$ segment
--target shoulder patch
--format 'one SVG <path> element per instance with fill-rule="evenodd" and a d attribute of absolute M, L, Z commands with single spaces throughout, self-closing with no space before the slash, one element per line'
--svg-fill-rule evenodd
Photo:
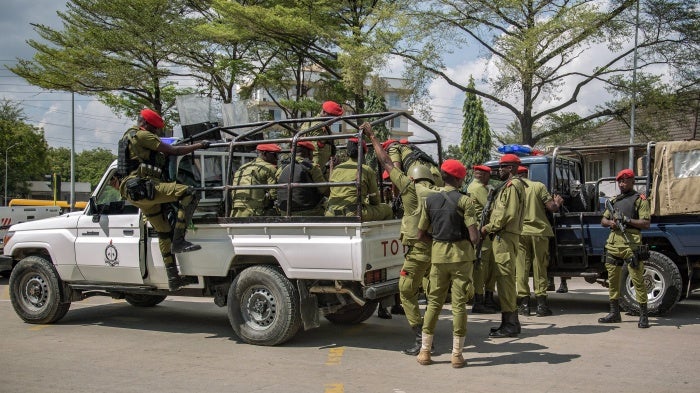
<path fill-rule="evenodd" d="M 645 194 L 640 194 L 639 197 L 641 200 L 647 200 L 647 198 Z"/>
<path fill-rule="evenodd" d="M 510 187 L 512 184 L 512 180 L 510 180 L 506 183 L 505 187 Z"/>

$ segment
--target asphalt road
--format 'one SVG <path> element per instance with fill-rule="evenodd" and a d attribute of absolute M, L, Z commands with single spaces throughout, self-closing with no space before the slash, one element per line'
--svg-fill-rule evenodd
<path fill-rule="evenodd" d="M 100 297 L 74 303 L 65 318 L 53 325 L 26 325 L 15 314 L 9 299 L 7 279 L 0 279 L 0 392 L 324 392 L 328 393 L 353 392 L 421 393 L 434 392 L 639 392 L 700 392 L 699 358 L 700 350 L 700 293 L 678 304 L 668 316 L 651 318 L 651 329 L 637 329 L 637 317 L 623 316 L 622 324 L 600 325 L 596 320 L 607 311 L 607 289 L 575 279 L 570 281 L 568 294 L 550 294 L 550 303 L 556 315 L 549 317 L 521 317 L 523 332 L 518 338 L 493 340 L 487 337 L 489 328 L 500 322 L 500 315 L 469 315 L 468 336 L 465 351 L 468 367 L 454 370 L 450 367 L 451 315 L 447 306 L 437 326 L 435 365 L 419 366 L 414 357 L 401 354 L 399 350 L 411 344 L 411 334 L 402 315 L 387 321 L 374 317 L 356 326 L 337 326 L 323 320 L 320 328 L 302 332 L 285 345 L 277 347 L 251 346 L 238 340 L 229 325 L 225 310 L 207 299 L 173 297 L 151 309 L 135 308 L 124 302 Z"/>

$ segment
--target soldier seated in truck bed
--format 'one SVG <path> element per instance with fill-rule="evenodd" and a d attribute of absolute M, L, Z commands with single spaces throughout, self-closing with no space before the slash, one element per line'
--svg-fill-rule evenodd
<path fill-rule="evenodd" d="M 376 172 L 366 164 L 362 164 L 359 201 L 358 200 L 357 189 L 355 185 L 331 187 L 326 216 L 356 216 L 359 206 L 361 210 L 362 221 L 387 220 L 393 217 L 391 206 L 381 203 L 381 196 L 378 189 Z M 367 144 L 363 140 L 361 152 L 358 146 L 359 142 L 357 138 L 350 138 L 347 143 L 347 150 L 348 159 L 334 168 L 330 177 L 330 182 L 355 182 L 358 175 L 358 164 L 357 160 L 360 154 L 364 155 L 367 151 Z"/>

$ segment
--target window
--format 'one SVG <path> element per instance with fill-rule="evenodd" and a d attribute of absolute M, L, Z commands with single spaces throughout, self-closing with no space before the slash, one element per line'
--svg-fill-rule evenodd
<path fill-rule="evenodd" d="M 401 107 L 401 100 L 399 94 L 394 92 L 392 92 L 386 94 L 387 106 L 390 108 L 397 108 Z"/>
<path fill-rule="evenodd" d="M 396 117 L 391 120 L 391 128 L 394 129 L 400 129 L 401 127 L 401 117 Z"/>
<path fill-rule="evenodd" d="M 610 158 L 609 163 L 609 176 L 616 176 L 617 171 L 616 166 L 616 162 L 615 158 Z"/>
<path fill-rule="evenodd" d="M 276 109 L 270 109 L 268 112 L 269 119 L 272 120 L 276 121 L 281 120 L 281 111 L 280 111 Z"/>
<path fill-rule="evenodd" d="M 588 163 L 587 179 L 585 180 L 590 181 L 595 181 L 602 177 L 602 161 L 592 161 Z"/>

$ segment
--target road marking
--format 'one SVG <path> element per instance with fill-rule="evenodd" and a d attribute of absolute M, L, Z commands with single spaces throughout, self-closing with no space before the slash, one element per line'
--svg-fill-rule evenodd
<path fill-rule="evenodd" d="M 34 331 L 39 331 L 44 329 L 50 326 L 51 325 L 36 325 L 32 327 L 27 330 Z"/>
<path fill-rule="evenodd" d="M 330 348 L 329 351 L 326 363 L 326 365 L 337 365 L 341 363 L 341 359 L 343 355 L 345 348 L 343 347 L 339 347 L 337 348 Z"/>
<path fill-rule="evenodd" d="M 344 391 L 344 385 L 341 383 L 332 383 L 328 384 L 324 384 L 324 393 L 343 393 Z"/>

